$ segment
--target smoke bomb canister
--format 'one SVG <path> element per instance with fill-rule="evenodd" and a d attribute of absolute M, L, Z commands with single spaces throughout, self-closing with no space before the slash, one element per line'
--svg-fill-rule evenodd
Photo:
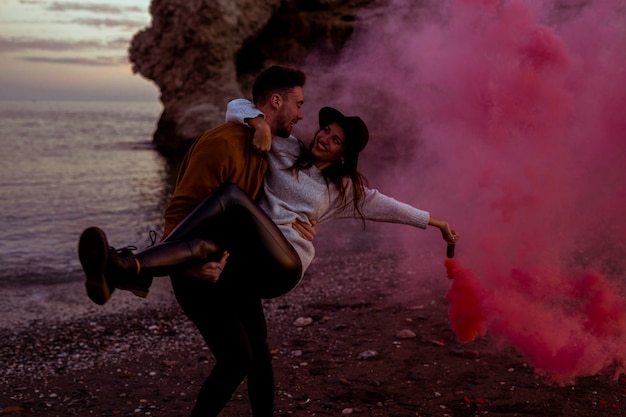
<path fill-rule="evenodd" d="M 447 258 L 452 258 L 454 257 L 455 249 L 455 244 L 448 244 L 446 254 Z"/>

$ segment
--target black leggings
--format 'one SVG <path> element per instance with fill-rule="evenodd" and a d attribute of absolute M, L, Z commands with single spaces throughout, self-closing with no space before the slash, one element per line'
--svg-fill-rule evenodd
<path fill-rule="evenodd" d="M 249 397 L 254 417 L 271 417 L 273 413 L 274 387 L 273 373 L 267 338 L 267 327 L 261 298 L 271 298 L 284 294 L 299 282 L 301 275 L 301 265 L 298 255 L 279 230 L 263 211 L 236 186 L 225 183 L 204 201 L 172 231 L 165 241 L 187 240 L 199 237 L 212 241 L 231 254 L 218 282 L 211 283 L 195 279 L 180 273 L 171 275 L 172 284 L 177 300 L 186 314 L 196 325 L 216 359 L 216 364 L 201 388 L 191 417 L 210 417 L 218 415 L 242 381 L 247 377 Z"/>
<path fill-rule="evenodd" d="M 225 183 L 217 189 L 187 216 L 169 235 L 163 242 L 169 242 L 199 238 L 211 241 L 230 253 L 227 263 L 220 280 L 233 280 L 230 285 L 239 287 L 244 286 L 248 289 L 256 291 L 261 298 L 275 298 L 288 292 L 298 284 L 301 278 L 302 268 L 300 259 L 297 253 L 272 220 L 238 187 L 229 183 Z"/>

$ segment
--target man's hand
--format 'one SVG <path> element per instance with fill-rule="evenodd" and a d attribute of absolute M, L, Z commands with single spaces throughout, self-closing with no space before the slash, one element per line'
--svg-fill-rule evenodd
<path fill-rule="evenodd" d="M 229 256 L 229 253 L 225 251 L 222 256 L 219 262 L 207 262 L 201 266 L 195 267 L 190 267 L 184 268 L 185 274 L 191 277 L 213 283 L 217 282 L 219 278 Z"/>
<path fill-rule="evenodd" d="M 296 220 L 292 225 L 292 227 L 300 236 L 309 241 L 313 241 L 316 235 L 316 231 L 315 227 L 317 222 L 315 219 L 310 221 L 311 224 L 306 223 L 299 220 Z"/>
<path fill-rule="evenodd" d="M 248 119 L 244 120 L 255 130 L 254 136 L 252 142 L 253 147 L 257 152 L 262 153 L 267 153 L 271 149 L 272 139 L 272 135 L 271 130 L 269 125 L 262 116 L 258 116 L 252 119 Z"/>

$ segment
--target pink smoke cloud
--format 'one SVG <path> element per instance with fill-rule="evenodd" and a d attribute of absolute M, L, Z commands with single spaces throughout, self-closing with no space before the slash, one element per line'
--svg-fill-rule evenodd
<path fill-rule="evenodd" d="M 338 64 L 315 73 L 321 57 L 311 57 L 308 106 L 334 105 L 350 114 L 360 114 L 370 127 L 372 139 L 362 158 L 364 169 L 375 187 L 450 221 L 462 235 L 456 255 L 477 281 L 488 333 L 501 343 L 513 344 L 549 382 L 571 383 L 579 376 L 596 374 L 611 366 L 622 371 L 626 365 L 625 278 L 626 187 L 621 168 L 626 160 L 626 116 L 626 43 L 625 8 L 617 1 L 453 0 L 418 6 L 414 2 L 395 0 L 385 8 L 364 13 L 349 48 Z"/>

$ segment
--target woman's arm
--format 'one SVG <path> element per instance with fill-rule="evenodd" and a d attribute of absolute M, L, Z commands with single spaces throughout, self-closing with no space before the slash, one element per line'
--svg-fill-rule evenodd
<path fill-rule="evenodd" d="M 247 125 L 255 130 L 252 144 L 256 152 L 265 153 L 270 150 L 272 142 L 272 135 L 270 127 L 265 120 L 265 115 L 259 110 L 255 106 L 251 101 L 244 99 L 236 99 L 229 102 L 227 106 L 226 121 Z"/>
<path fill-rule="evenodd" d="M 371 221 L 404 224 L 424 229 L 430 226 L 440 229 L 443 239 L 448 243 L 455 243 L 458 238 L 458 234 L 454 231 L 446 221 L 431 216 L 429 212 L 414 207 L 379 192 L 378 190 L 366 188 L 364 198 L 360 207 L 364 218 Z M 358 218 L 358 212 L 354 209 L 352 201 L 349 201 L 346 207 L 335 209 L 328 213 L 331 216 L 324 215 L 324 221 L 327 221 L 331 218 Z M 351 194 L 351 189 L 348 187 L 346 191 L 348 196 Z"/>
<path fill-rule="evenodd" d="M 254 103 L 246 99 L 237 99 L 229 101 L 227 105 L 226 122 L 232 122 L 247 125 L 246 119 L 253 119 L 260 116 L 264 119 L 265 117 L 264 113 L 255 107 Z"/>

